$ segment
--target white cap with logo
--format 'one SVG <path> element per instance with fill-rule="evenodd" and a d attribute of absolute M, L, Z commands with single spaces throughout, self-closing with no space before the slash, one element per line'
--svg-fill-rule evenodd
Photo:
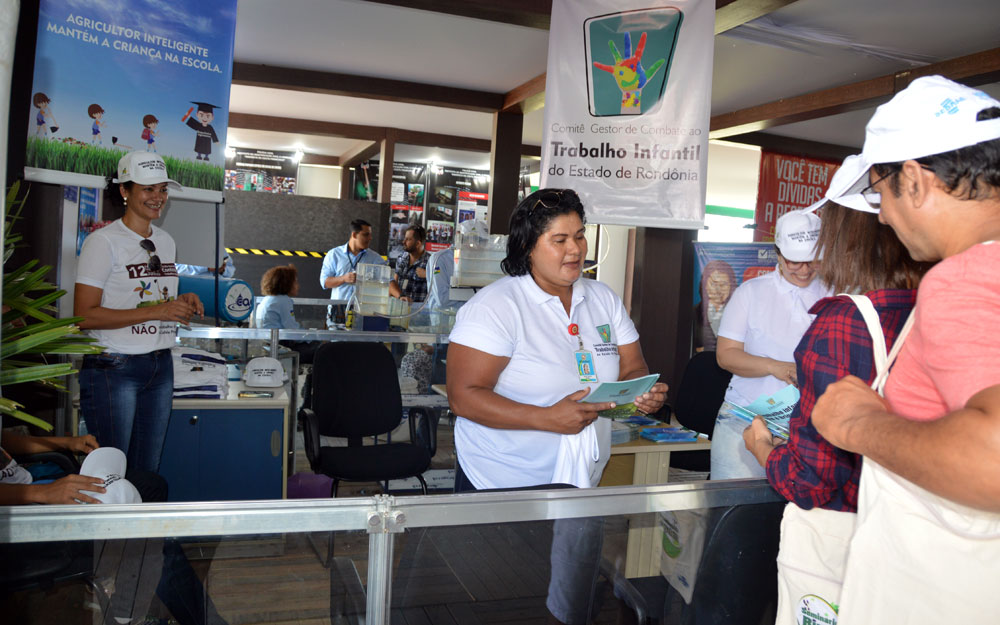
<path fill-rule="evenodd" d="M 152 185 L 166 182 L 169 188 L 176 190 L 181 190 L 183 186 L 168 177 L 165 162 L 158 154 L 144 151 L 133 151 L 122 156 L 118 163 L 118 174 L 114 182 L 120 183 L 131 182 L 141 185 Z"/>
<path fill-rule="evenodd" d="M 920 77 L 878 108 L 866 127 L 866 138 L 861 154 L 848 156 L 834 176 L 824 199 L 806 210 L 814 210 L 828 199 L 854 209 L 869 212 L 879 212 L 870 206 L 860 193 L 870 185 L 867 173 L 873 165 L 900 162 L 952 151 L 979 143 L 1000 138 L 1000 118 L 978 121 L 977 114 L 984 109 L 1000 106 L 1000 102 L 983 92 L 957 83 L 940 76 Z"/>
<path fill-rule="evenodd" d="M 80 471 L 81 475 L 102 479 L 104 483 L 105 493 L 99 493 L 88 491 L 81 491 L 105 503 L 141 503 L 142 499 L 135 487 L 125 478 L 126 466 L 126 456 L 121 450 L 111 447 L 102 447 L 90 452 L 85 458 Z"/>
<path fill-rule="evenodd" d="M 280 361 L 271 357 L 257 357 L 249 361 L 246 366 L 244 374 L 244 380 L 247 386 L 256 387 L 275 388 L 283 386 L 285 379 L 284 370 Z"/>
<path fill-rule="evenodd" d="M 808 262 L 817 259 L 816 245 L 818 240 L 821 222 L 819 217 L 809 210 L 794 210 L 783 215 L 776 221 L 775 232 L 775 244 L 783 257 L 793 262 Z"/>

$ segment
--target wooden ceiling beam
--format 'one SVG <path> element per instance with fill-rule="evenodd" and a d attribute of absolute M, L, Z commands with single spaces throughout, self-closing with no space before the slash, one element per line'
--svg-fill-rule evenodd
<path fill-rule="evenodd" d="M 759 132 L 755 132 L 725 138 L 725 141 L 756 146 L 768 151 L 795 156 L 824 159 L 838 162 L 842 161 L 848 156 L 859 152 L 860 148 L 799 139 L 791 137 Z"/>
<path fill-rule="evenodd" d="M 715 24 L 714 33 L 718 35 L 753 20 L 778 10 L 797 1 L 795 0 L 716 0 Z"/>
<path fill-rule="evenodd" d="M 786 98 L 724 114 L 711 117 L 709 138 L 720 139 L 787 124 L 815 119 L 875 106 L 889 100 L 896 93 L 920 76 L 940 74 L 961 83 L 976 86 L 1000 80 L 1000 47 L 990 50 L 846 85 L 818 91 L 791 98 Z"/>
<path fill-rule="evenodd" d="M 340 156 L 341 166 L 346 168 L 355 166 L 363 162 L 371 159 L 376 155 L 380 153 L 381 142 L 374 142 L 367 144 L 362 144 L 344 153 Z"/>
<path fill-rule="evenodd" d="M 425 105 L 481 112 L 496 112 L 503 104 L 503 94 L 414 82 L 348 74 L 234 62 L 232 84 L 268 88 Z"/>
<path fill-rule="evenodd" d="M 299 163 L 306 165 L 339 166 L 341 166 L 340 158 L 336 156 L 321 154 L 309 153 L 305 153 Z"/>
<path fill-rule="evenodd" d="M 228 127 L 290 133 L 297 133 L 333 137 L 339 137 L 371 141 L 379 141 L 385 137 L 385 129 L 380 127 L 301 119 L 230 112 Z"/>
<path fill-rule="evenodd" d="M 334 137 L 340 137 L 373 142 L 373 144 L 343 155 L 338 163 L 342 166 L 349 166 L 370 158 L 379 151 L 381 142 L 391 136 L 397 144 L 403 144 L 490 153 L 491 149 L 491 140 L 400 129 L 291 118 L 235 113 L 229 113 L 229 127 L 234 128 Z M 540 156 L 540 146 L 522 145 L 521 154 L 525 156 Z"/>

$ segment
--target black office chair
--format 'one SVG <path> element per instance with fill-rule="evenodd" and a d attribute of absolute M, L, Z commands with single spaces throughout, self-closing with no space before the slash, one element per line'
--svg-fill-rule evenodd
<path fill-rule="evenodd" d="M 777 557 L 781 522 L 785 501 L 759 504 L 745 504 L 714 510 L 711 515 L 697 574 L 691 604 L 683 606 L 679 624 L 684 625 L 719 625 L 733 623 L 760 625 L 774 623 L 777 606 Z M 676 622 L 667 618 L 671 600 L 668 595 L 661 622 Z"/>
<path fill-rule="evenodd" d="M 333 478 L 331 497 L 336 497 L 339 481 L 387 482 L 391 480 L 415 477 L 419 480 L 422 492 L 427 495 L 427 485 L 421 474 L 430 466 L 432 444 L 428 439 L 424 445 L 417 444 L 416 421 L 428 416 L 421 408 L 411 408 L 409 422 L 410 442 L 363 445 L 363 437 L 385 435 L 398 426 L 402 419 L 402 404 L 395 364 L 391 353 L 379 342 L 336 342 L 325 344 L 318 349 L 314 357 L 313 374 L 314 385 L 312 408 L 303 408 L 299 414 L 303 427 L 306 454 L 313 471 Z M 320 445 L 320 435 L 348 439 L 347 447 L 333 447 Z"/>
<path fill-rule="evenodd" d="M 693 355 L 686 367 L 677 394 L 674 409 L 678 422 L 689 429 L 712 436 L 718 411 L 722 403 L 732 375 L 717 364 L 715 351 L 703 351 Z M 710 451 L 698 451 L 676 452 L 671 454 L 670 465 L 677 468 L 706 472 L 710 470 Z"/>

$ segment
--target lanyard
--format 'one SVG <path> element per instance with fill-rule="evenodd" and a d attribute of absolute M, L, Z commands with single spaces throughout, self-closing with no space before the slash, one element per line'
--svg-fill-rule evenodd
<path fill-rule="evenodd" d="M 585 350 L 579 330 L 579 326 L 575 323 L 570 323 L 568 327 L 568 331 L 570 335 L 576 337 L 578 344 L 578 350 L 574 352 L 574 359 L 576 366 L 576 372 L 582 384 L 598 382 L 595 365 L 592 352 Z"/>
<path fill-rule="evenodd" d="M 356 268 L 367 249 L 361 250 L 353 262 L 351 260 L 351 255 L 349 245 L 345 245 L 345 250 L 350 267 L 352 272 L 356 271 Z"/>

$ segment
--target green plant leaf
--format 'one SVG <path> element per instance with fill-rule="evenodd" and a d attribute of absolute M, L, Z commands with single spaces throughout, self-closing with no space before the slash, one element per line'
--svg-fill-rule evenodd
<path fill-rule="evenodd" d="M 53 426 L 42 420 L 34 416 L 16 409 L 22 405 L 5 398 L 0 398 L 0 413 L 16 418 L 38 427 L 48 432 L 53 431 Z"/>
<path fill-rule="evenodd" d="M 0 386 L 39 381 L 54 377 L 60 377 L 72 374 L 76 370 L 68 363 L 59 363 L 55 364 L 38 365 L 27 367 L 20 367 L 8 369 L 6 366 L 0 371 Z"/>

